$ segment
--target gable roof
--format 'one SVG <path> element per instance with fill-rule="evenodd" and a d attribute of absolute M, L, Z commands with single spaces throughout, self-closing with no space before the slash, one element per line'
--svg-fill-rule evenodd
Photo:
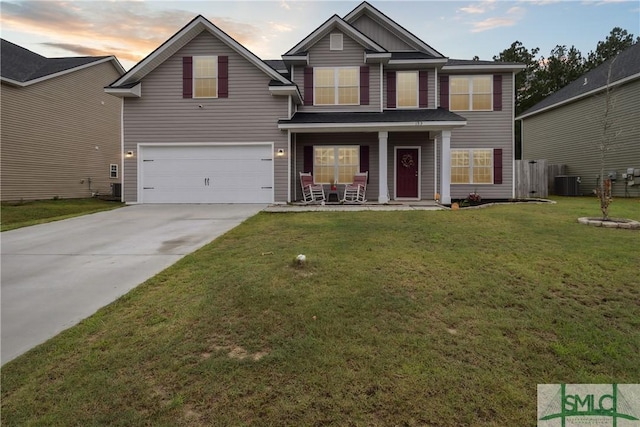
<path fill-rule="evenodd" d="M 114 56 L 103 56 L 48 58 L 3 39 L 0 39 L 0 75 L 3 82 L 17 86 L 26 86 L 94 65 L 100 64 L 104 62 L 112 61 L 114 66 L 122 75 L 125 71 L 121 65 Z"/>
<path fill-rule="evenodd" d="M 640 41 L 621 52 L 614 58 L 607 60 L 602 64 L 583 75 L 571 83 L 550 95 L 523 113 L 515 119 L 522 119 L 577 100 L 592 95 L 605 89 L 607 85 L 608 74 L 610 65 L 613 63 L 611 67 L 611 77 L 610 86 L 615 86 L 633 80 L 640 78 Z"/>
<path fill-rule="evenodd" d="M 394 34 L 418 50 L 428 53 L 438 58 L 443 58 L 443 55 L 383 13 L 374 7 L 366 1 L 363 1 L 362 3 L 344 17 L 344 20 L 350 24 L 354 22 L 360 17 L 365 14 Z"/>
<path fill-rule="evenodd" d="M 180 30 L 108 87 L 111 88 L 121 88 L 139 81 L 183 47 L 203 31 L 207 31 L 216 37 L 228 46 L 257 67 L 274 80 L 280 81 L 282 83 L 292 85 L 291 81 L 279 73 L 269 65 L 208 20 L 200 14 Z"/>
<path fill-rule="evenodd" d="M 335 14 L 322 24 L 301 41 L 283 55 L 283 57 L 306 53 L 307 50 L 332 31 L 338 29 L 362 45 L 367 49 L 377 52 L 387 52 L 384 48 L 345 21 Z"/>

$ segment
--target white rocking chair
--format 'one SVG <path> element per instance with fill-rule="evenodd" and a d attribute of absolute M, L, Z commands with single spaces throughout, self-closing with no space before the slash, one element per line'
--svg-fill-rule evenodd
<path fill-rule="evenodd" d="M 356 173 L 351 184 L 346 184 L 343 196 L 342 203 L 366 203 L 366 190 L 368 175 L 368 171 L 363 173 Z"/>
<path fill-rule="evenodd" d="M 306 173 L 300 172 L 300 179 L 304 201 L 305 203 L 322 202 L 326 200 L 323 186 L 319 184 L 315 184 L 311 173 Z"/>

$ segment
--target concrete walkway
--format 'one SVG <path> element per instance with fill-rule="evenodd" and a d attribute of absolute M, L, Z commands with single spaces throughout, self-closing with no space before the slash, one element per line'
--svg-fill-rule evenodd
<path fill-rule="evenodd" d="M 266 207 L 266 205 L 137 205 L 75 218 L 5 232 L 1 234 L 1 342 L 0 360 L 3 364 L 79 322 L 185 256 L 208 243 Z"/>
<path fill-rule="evenodd" d="M 450 208 L 438 204 L 434 201 L 418 201 L 414 202 L 397 202 L 386 204 L 369 203 L 361 204 L 299 204 L 277 205 L 271 205 L 264 210 L 267 212 L 335 212 L 378 211 L 397 211 L 420 210 L 446 210 Z"/>

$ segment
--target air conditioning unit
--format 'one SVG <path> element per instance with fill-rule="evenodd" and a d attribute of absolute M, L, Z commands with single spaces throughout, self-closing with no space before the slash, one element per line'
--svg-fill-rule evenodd
<path fill-rule="evenodd" d="M 580 182 L 580 177 L 574 176 L 569 176 L 564 175 L 560 176 L 554 176 L 554 194 L 561 196 L 579 196 L 580 194 L 579 186 Z"/>

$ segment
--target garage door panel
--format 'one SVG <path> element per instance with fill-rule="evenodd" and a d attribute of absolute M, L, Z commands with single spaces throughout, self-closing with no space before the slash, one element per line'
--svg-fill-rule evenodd
<path fill-rule="evenodd" d="M 141 174 L 144 203 L 269 203 L 273 201 L 273 165 L 271 145 L 248 145 L 246 146 L 159 146 L 143 147 L 142 152 L 143 157 Z"/>

